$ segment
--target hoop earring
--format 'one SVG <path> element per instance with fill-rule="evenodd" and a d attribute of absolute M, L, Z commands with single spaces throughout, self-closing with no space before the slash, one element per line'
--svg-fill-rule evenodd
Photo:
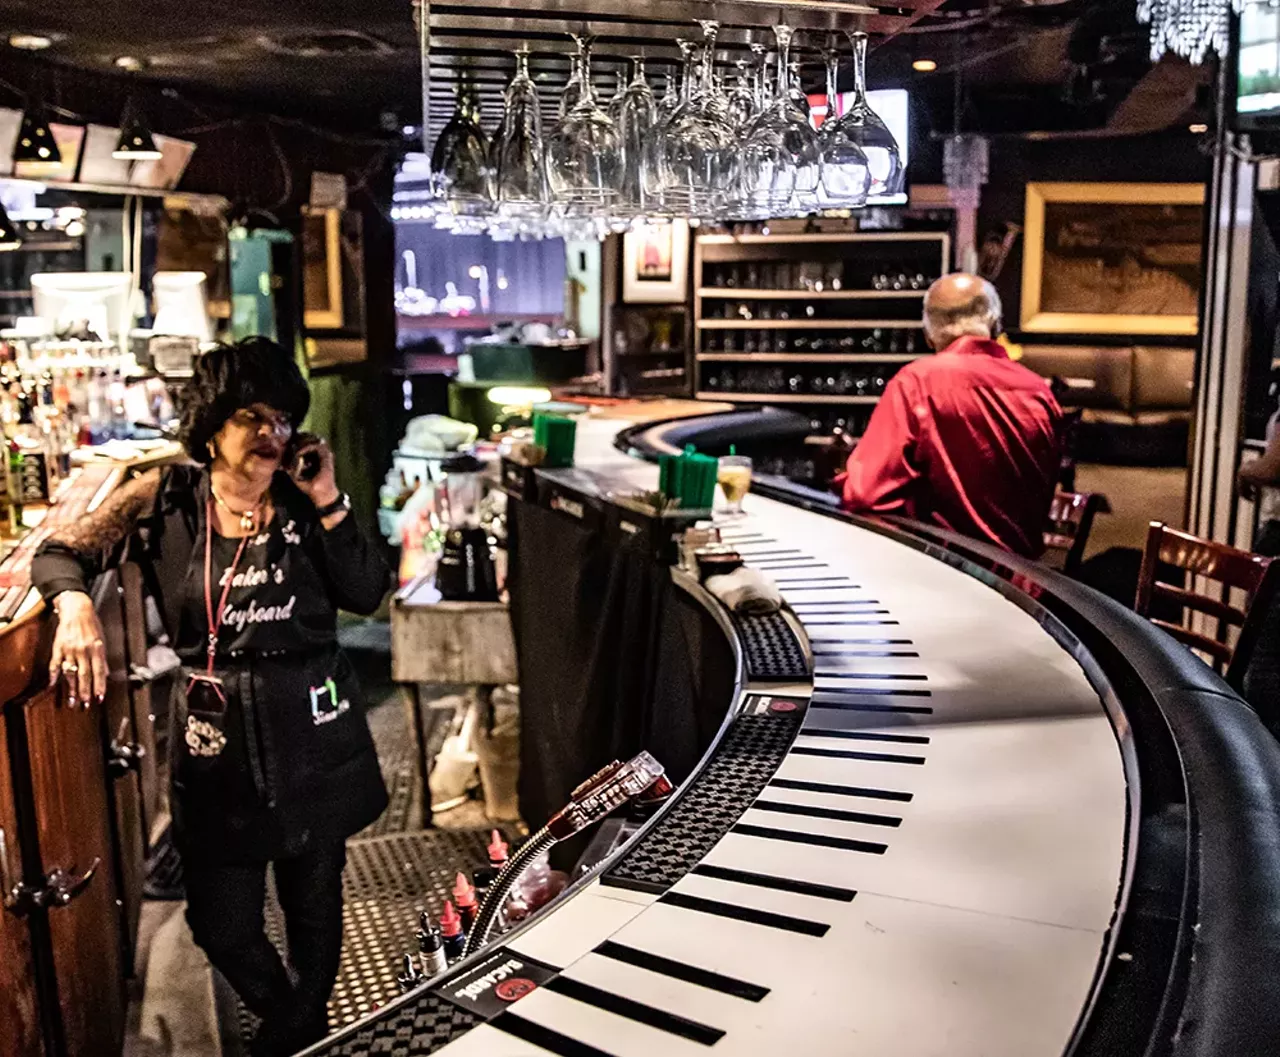
<path fill-rule="evenodd" d="M 207 443 L 207 449 L 211 460 L 216 460 L 218 453 L 214 442 L 211 438 Z"/>

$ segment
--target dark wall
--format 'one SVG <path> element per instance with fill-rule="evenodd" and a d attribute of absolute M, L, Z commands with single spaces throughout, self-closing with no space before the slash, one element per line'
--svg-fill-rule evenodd
<path fill-rule="evenodd" d="M 979 244 L 986 234 L 1001 227 L 1006 221 L 1024 225 L 1026 185 L 1030 182 L 1207 182 L 1210 174 L 1210 158 L 1199 150 L 1200 137 L 1184 133 L 1139 137 L 1033 141 L 1014 139 L 993 139 L 990 150 L 990 179 L 982 194 L 978 226 Z M 1021 310 L 1021 282 L 1024 236 L 1020 236 L 995 283 L 1004 302 L 1006 323 L 1015 336 Z M 1054 343 L 1099 343 L 1101 339 L 1089 336 L 1053 335 Z M 1144 344 L 1159 344 L 1160 340 L 1144 338 Z M 1112 340 L 1127 342 L 1123 335 Z M 1187 344 L 1184 337 L 1176 344 Z"/>

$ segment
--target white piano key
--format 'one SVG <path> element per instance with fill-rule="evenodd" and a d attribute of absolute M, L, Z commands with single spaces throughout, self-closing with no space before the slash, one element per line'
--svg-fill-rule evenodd
<path fill-rule="evenodd" d="M 615 1057 L 652 1057 L 656 1054 L 669 1054 L 673 1057 L 709 1057 L 709 1046 L 551 991 L 544 986 L 514 1005 L 513 1010 L 517 1015 L 599 1049 Z"/>
<path fill-rule="evenodd" d="M 609 897 L 609 891 L 597 882 L 592 884 L 549 914 L 545 919 L 511 941 L 510 947 L 515 952 L 558 968 L 571 964 L 606 939 L 641 912 L 646 907 L 644 902 Z"/>
<path fill-rule="evenodd" d="M 674 891 L 743 907 L 820 923 L 830 926 L 846 912 L 848 903 L 842 900 L 826 899 L 790 891 L 782 891 L 759 884 L 745 883 L 691 873 L 683 878 L 673 887 Z M 795 880 L 789 873 L 775 874 L 759 871 L 751 871 L 765 877 L 778 879 L 784 882 Z"/>
<path fill-rule="evenodd" d="M 813 835 L 887 846 L 897 839 L 897 831 L 878 826 L 843 820 L 799 815 L 768 810 L 760 810 L 753 805 L 738 819 L 737 827 L 748 826 L 783 832 L 794 836 Z M 871 854 L 866 852 L 850 852 L 850 854 Z M 795 842 L 785 841 L 785 846 L 790 846 Z"/>

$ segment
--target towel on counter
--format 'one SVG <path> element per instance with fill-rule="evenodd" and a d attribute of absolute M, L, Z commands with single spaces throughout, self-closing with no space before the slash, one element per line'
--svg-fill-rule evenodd
<path fill-rule="evenodd" d="M 741 567 L 731 573 L 713 576 L 706 580 L 705 587 L 732 611 L 750 615 L 764 615 L 776 612 L 782 607 L 783 601 L 781 594 L 774 582 L 759 572 L 745 567 Z"/>

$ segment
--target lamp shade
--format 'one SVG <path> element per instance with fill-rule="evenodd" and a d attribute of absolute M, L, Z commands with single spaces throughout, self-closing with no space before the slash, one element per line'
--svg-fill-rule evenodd
<path fill-rule="evenodd" d="M 21 245 L 22 241 L 17 229 L 8 215 L 2 204 L 0 204 L 0 252 L 16 250 Z"/>
<path fill-rule="evenodd" d="M 152 133 L 146 124 L 140 109 L 131 99 L 126 105 L 122 120 L 121 131 L 116 147 L 112 154 L 113 159 L 130 161 L 159 160 L 164 156 L 157 147 Z"/>
<path fill-rule="evenodd" d="M 30 106 L 24 113 L 13 151 L 14 165 L 23 165 L 29 173 L 42 169 L 56 171 L 62 164 L 61 151 L 42 109 L 38 106 Z"/>

